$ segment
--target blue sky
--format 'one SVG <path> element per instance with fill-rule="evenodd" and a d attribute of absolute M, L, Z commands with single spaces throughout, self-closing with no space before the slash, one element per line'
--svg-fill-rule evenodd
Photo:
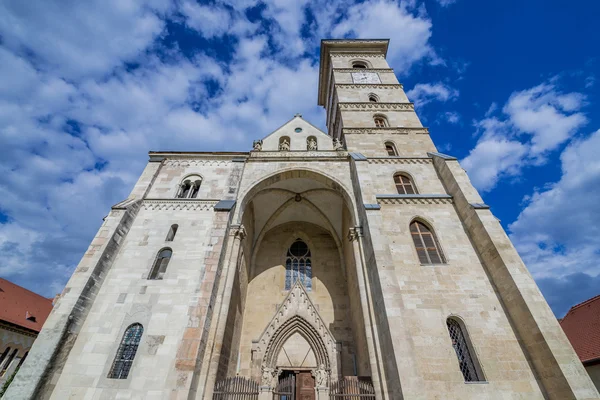
<path fill-rule="evenodd" d="M 147 161 L 147 150 L 250 150 L 252 140 L 265 136 L 300 111 L 312 123 L 324 128 L 324 110 L 316 106 L 319 41 L 323 38 L 391 38 L 388 59 L 440 150 L 459 158 L 492 210 L 501 221 L 558 317 L 574 304 L 600 293 L 600 239 L 600 160 L 600 45 L 596 31 L 599 2 L 525 1 L 433 0 L 390 1 L 294 0 L 196 2 L 191 0 L 105 1 L 6 1 L 0 2 L 0 220 L 1 276 L 47 296 L 60 292 L 111 206 L 126 197 Z"/>

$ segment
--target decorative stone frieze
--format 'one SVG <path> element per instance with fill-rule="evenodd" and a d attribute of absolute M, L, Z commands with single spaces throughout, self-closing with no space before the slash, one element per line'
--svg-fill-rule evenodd
<path fill-rule="evenodd" d="M 346 158 L 349 154 L 345 151 L 337 150 L 339 151 L 263 151 L 259 152 L 251 153 L 250 157 L 253 159 L 264 158 L 275 158 L 279 159 L 284 158 L 286 159 L 291 158 L 297 158 L 302 161 L 309 160 L 307 161 L 313 160 L 316 158 Z"/>
<path fill-rule="evenodd" d="M 381 157 L 379 158 L 368 158 L 367 160 L 369 164 L 432 164 L 432 159 L 428 158 L 411 158 L 389 157 Z"/>
<path fill-rule="evenodd" d="M 428 128 L 420 127 L 415 128 L 407 127 L 371 127 L 367 128 L 343 128 L 343 134 L 380 134 L 384 133 L 395 134 L 429 134 Z"/>
<path fill-rule="evenodd" d="M 200 166 L 223 166 L 229 164 L 232 160 L 214 160 L 216 159 L 210 160 L 185 160 L 171 159 L 167 159 L 164 163 L 165 166 L 179 167 Z"/>
<path fill-rule="evenodd" d="M 142 205 L 145 210 L 157 211 L 160 210 L 177 210 L 200 211 L 205 211 L 212 210 L 218 202 L 217 200 L 206 200 L 184 199 L 145 199 Z"/>
<path fill-rule="evenodd" d="M 364 53 L 357 53 L 331 52 L 330 55 L 334 58 L 344 57 L 349 58 L 362 58 L 366 56 L 368 56 L 368 58 L 385 58 L 383 54 L 371 53 L 366 54 Z"/>
<path fill-rule="evenodd" d="M 387 68 L 370 68 L 362 69 L 364 68 L 359 69 L 353 68 L 334 68 L 333 71 L 336 72 L 348 73 L 357 72 L 372 72 L 389 73 L 393 73 L 393 69 Z"/>
<path fill-rule="evenodd" d="M 341 110 L 364 111 L 414 111 L 414 103 L 370 103 L 358 102 L 354 103 L 346 102 L 341 102 L 337 104 Z"/>
<path fill-rule="evenodd" d="M 447 195 L 377 195 L 376 197 L 379 204 L 389 205 L 402 204 L 415 204 L 422 205 L 445 204 L 453 204 L 453 200 L 451 196 Z"/>
<path fill-rule="evenodd" d="M 402 89 L 404 85 L 400 84 L 358 84 L 355 83 L 351 84 L 335 84 L 335 88 L 354 89 Z"/>

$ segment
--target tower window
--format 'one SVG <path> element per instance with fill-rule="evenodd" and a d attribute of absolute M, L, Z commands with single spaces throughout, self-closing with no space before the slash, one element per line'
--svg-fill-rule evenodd
<path fill-rule="evenodd" d="M 413 221 L 410 225 L 410 230 L 414 245 L 418 255 L 419 261 L 423 264 L 443 264 L 445 261 L 437 239 L 433 231 L 420 221 Z"/>
<path fill-rule="evenodd" d="M 394 179 L 398 194 L 415 194 L 417 193 L 411 179 L 408 176 L 398 173 L 394 175 Z"/>
<path fill-rule="evenodd" d="M 136 353 L 140 343 L 143 332 L 143 325 L 136 323 L 129 326 L 125 331 L 110 371 L 108 377 L 114 379 L 125 379 L 127 378 L 134 360 Z"/>
<path fill-rule="evenodd" d="M 149 276 L 148 279 L 153 280 L 162 280 L 165 273 L 169 262 L 172 255 L 172 250 L 169 248 L 165 248 L 159 252 L 157 256 Z"/>
<path fill-rule="evenodd" d="M 386 142 L 385 145 L 386 150 L 388 155 L 391 156 L 397 156 L 398 154 L 395 145 L 391 142 Z"/>
<path fill-rule="evenodd" d="M 368 67 L 366 63 L 367 62 L 360 61 L 356 61 L 352 63 L 352 68 L 359 69 L 367 69 Z"/>
<path fill-rule="evenodd" d="M 378 96 L 374 94 L 370 94 L 369 97 L 369 101 L 372 102 L 379 102 L 379 100 Z"/>
<path fill-rule="evenodd" d="M 285 290 L 289 290 L 298 279 L 308 291 L 312 290 L 312 274 L 311 253 L 307 244 L 298 237 L 292 244 L 288 250 L 286 260 Z"/>
<path fill-rule="evenodd" d="M 180 187 L 176 197 L 185 199 L 192 198 L 196 198 L 199 192 L 202 180 L 199 176 L 190 176 L 183 181 L 180 185 Z"/>
<path fill-rule="evenodd" d="M 375 126 L 379 128 L 387 127 L 388 125 L 387 119 L 383 116 L 375 116 L 374 119 Z"/>
<path fill-rule="evenodd" d="M 466 335 L 460 323 L 455 318 L 447 318 L 447 325 L 448 331 L 451 339 L 453 348 L 457 357 L 459 363 L 459 367 L 464 378 L 465 382 L 482 381 L 482 374 L 479 373 L 476 365 L 476 361 L 473 357 L 469 348 Z"/>
<path fill-rule="evenodd" d="M 178 229 L 178 225 L 177 224 L 173 224 L 170 228 L 167 236 L 165 240 L 166 241 L 173 241 Z"/>

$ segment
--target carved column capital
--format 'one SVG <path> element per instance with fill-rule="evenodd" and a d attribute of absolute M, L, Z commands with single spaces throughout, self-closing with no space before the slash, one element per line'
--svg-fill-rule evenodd
<path fill-rule="evenodd" d="M 363 236 L 362 226 L 356 226 L 356 227 L 350 228 L 349 231 L 348 236 L 348 240 L 352 242 L 353 241 L 358 239 L 358 238 Z"/>
<path fill-rule="evenodd" d="M 246 233 L 244 225 L 239 224 L 241 225 L 232 225 L 230 231 L 230 235 L 241 240 L 242 240 L 246 237 Z"/>

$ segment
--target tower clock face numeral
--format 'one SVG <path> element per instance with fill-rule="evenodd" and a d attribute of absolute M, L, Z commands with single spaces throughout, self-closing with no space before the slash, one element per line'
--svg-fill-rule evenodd
<path fill-rule="evenodd" d="M 353 72 L 352 75 L 353 83 L 364 84 L 380 84 L 381 82 L 379 77 L 377 73 L 369 72 Z"/>

